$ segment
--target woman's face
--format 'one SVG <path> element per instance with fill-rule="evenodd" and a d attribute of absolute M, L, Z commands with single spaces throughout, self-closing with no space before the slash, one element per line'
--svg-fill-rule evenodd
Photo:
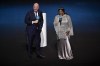
<path fill-rule="evenodd" d="M 59 14 L 62 15 L 65 13 L 61 10 L 59 10 Z"/>

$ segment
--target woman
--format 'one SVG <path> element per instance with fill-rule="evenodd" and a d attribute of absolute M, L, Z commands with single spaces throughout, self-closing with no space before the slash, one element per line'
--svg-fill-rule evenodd
<path fill-rule="evenodd" d="M 64 59 L 69 60 L 73 58 L 73 56 L 71 48 L 69 41 L 69 37 L 73 35 L 73 28 L 70 16 L 67 14 L 65 14 L 65 12 L 64 8 L 60 8 L 59 10 L 58 8 L 58 15 L 55 16 L 54 23 L 54 27 L 57 35 L 58 43 L 58 55 L 59 59 Z"/>

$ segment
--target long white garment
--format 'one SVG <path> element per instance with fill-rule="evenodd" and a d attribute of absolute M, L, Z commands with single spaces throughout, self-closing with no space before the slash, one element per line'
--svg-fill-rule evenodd
<path fill-rule="evenodd" d="M 43 17 L 43 25 L 41 33 L 41 40 L 40 47 L 46 47 L 47 45 L 47 31 L 46 18 L 46 13 L 42 13 Z"/>
<path fill-rule="evenodd" d="M 73 56 L 71 48 L 69 41 L 69 37 L 73 35 L 73 28 L 70 16 L 65 14 L 65 15 L 62 16 L 62 22 L 60 26 L 59 19 L 59 15 L 55 16 L 54 23 L 54 27 L 58 38 L 56 39 L 60 39 L 58 41 L 58 55 L 59 59 L 64 59 L 69 60 L 73 58 Z M 66 35 L 66 32 L 69 31 L 69 35 Z M 56 24 L 57 23 L 59 24 Z"/>

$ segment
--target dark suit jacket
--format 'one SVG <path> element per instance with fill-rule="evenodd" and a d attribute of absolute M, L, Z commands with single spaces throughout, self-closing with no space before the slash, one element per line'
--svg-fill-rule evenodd
<path fill-rule="evenodd" d="M 34 12 L 34 10 L 31 10 L 26 14 L 25 19 L 25 23 L 26 23 L 28 28 L 31 29 L 34 29 L 32 30 L 36 29 L 37 26 L 39 31 L 40 30 L 41 31 L 43 24 L 43 19 L 42 12 L 40 11 L 38 11 L 38 16 L 40 17 L 39 20 L 38 24 L 32 24 L 32 21 L 35 21 L 36 19 Z M 29 28 L 29 27 L 30 27 L 31 28 Z"/>

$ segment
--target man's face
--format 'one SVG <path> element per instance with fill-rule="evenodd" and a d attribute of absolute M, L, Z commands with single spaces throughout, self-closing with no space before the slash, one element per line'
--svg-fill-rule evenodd
<path fill-rule="evenodd" d="M 39 4 L 37 3 L 36 2 L 33 6 L 33 8 L 35 12 L 39 10 Z"/>

